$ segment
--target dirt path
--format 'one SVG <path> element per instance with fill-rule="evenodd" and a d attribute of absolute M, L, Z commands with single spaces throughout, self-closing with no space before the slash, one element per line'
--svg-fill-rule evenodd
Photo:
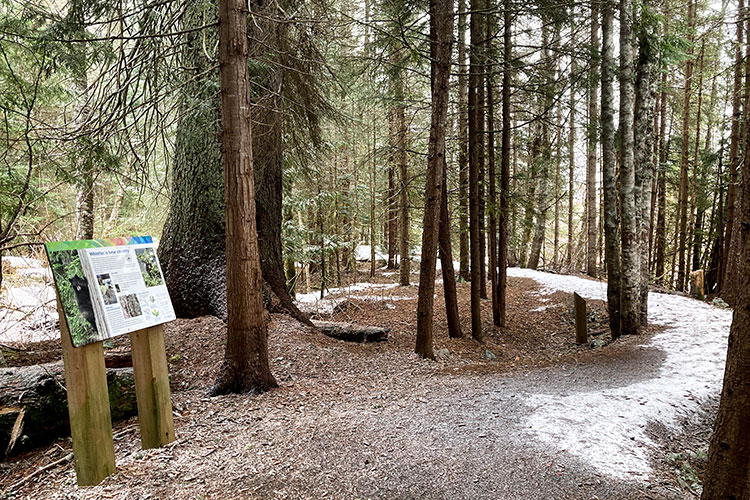
<path fill-rule="evenodd" d="M 605 287 L 588 279 L 515 271 L 515 275 L 540 281 L 542 287 L 522 287 L 518 280 L 513 309 L 520 331 L 499 332 L 487 345 L 499 358 L 494 361 L 481 360 L 484 350 L 469 340 L 438 342 L 450 350 L 448 357 L 436 363 L 417 359 L 408 348 L 413 341 L 409 323 L 396 313 L 408 310 L 409 299 L 393 300 L 396 312 L 376 300 L 370 309 L 360 302 L 358 315 L 385 315 L 381 321 L 398 325 L 387 344 L 363 346 L 346 344 L 308 332 L 292 321 L 275 315 L 271 338 L 272 362 L 282 388 L 256 397 L 232 396 L 210 399 L 203 396 L 221 355 L 221 324 L 209 318 L 180 324 L 168 339 L 171 354 L 178 442 L 166 449 L 140 452 L 135 421 L 122 424 L 115 429 L 118 472 L 96 488 L 77 489 L 71 464 L 48 471 L 14 491 L 18 498 L 269 498 L 597 499 L 681 498 L 678 490 L 650 467 L 661 460 L 657 436 L 650 434 L 654 422 L 677 433 L 680 418 L 698 410 L 700 400 L 718 394 L 730 313 L 680 297 L 652 295 L 652 320 L 670 324 L 651 338 L 624 340 L 595 352 L 582 350 L 546 332 L 557 344 L 568 346 L 569 354 L 532 370 L 519 359 L 527 354 L 517 337 L 538 335 L 529 317 L 564 317 L 563 304 L 538 294 L 573 289 L 595 300 Z M 62 440 L 47 449 L 28 454 L 0 468 L 0 488 L 6 488 L 37 468 L 69 452 L 69 440 Z M 180 329 L 188 330 L 196 346 L 181 350 Z M 408 297 L 414 290 L 386 291 Z"/>

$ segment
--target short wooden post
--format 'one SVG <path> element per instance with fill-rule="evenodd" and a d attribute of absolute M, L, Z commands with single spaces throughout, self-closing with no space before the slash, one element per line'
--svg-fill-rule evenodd
<path fill-rule="evenodd" d="M 109 475 L 115 472 L 115 459 L 106 370 L 102 342 L 91 343 L 81 347 L 74 347 L 60 301 L 58 296 L 57 306 L 60 318 L 61 337 L 66 387 L 77 482 L 79 486 L 97 485 Z"/>
<path fill-rule="evenodd" d="M 161 447 L 175 440 L 167 362 L 166 358 L 163 328 L 162 324 L 153 327 L 130 333 L 132 360 L 135 379 L 137 401 L 142 449 L 148 449 Z"/>
<path fill-rule="evenodd" d="M 574 305 L 576 329 L 576 344 L 583 344 L 587 343 L 587 320 L 586 303 L 584 299 L 576 293 L 574 293 Z"/>

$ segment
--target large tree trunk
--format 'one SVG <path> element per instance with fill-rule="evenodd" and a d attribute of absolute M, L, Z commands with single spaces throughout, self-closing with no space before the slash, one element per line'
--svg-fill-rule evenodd
<path fill-rule="evenodd" d="M 479 194 L 480 168 L 480 158 L 481 150 L 479 141 L 480 119 L 479 101 L 478 96 L 482 83 L 480 66 L 481 60 L 479 52 L 482 39 L 484 36 L 481 11 L 484 7 L 484 0 L 471 0 L 470 5 L 471 14 L 470 21 L 470 59 L 468 97 L 468 114 L 469 190 L 469 228 L 470 236 L 471 310 L 472 338 L 483 342 L 484 337 L 481 323 L 480 280 L 480 228 L 479 219 L 480 213 Z"/>
<path fill-rule="evenodd" d="M 180 316 L 192 317 L 209 314 L 226 320 L 225 230 L 224 177 L 221 167 L 222 153 L 219 138 L 219 102 L 212 68 L 215 62 L 205 48 L 215 46 L 216 38 L 209 32 L 193 32 L 187 34 L 182 56 L 186 67 L 194 69 L 186 81 L 181 107 L 184 111 L 177 128 L 170 206 L 159 248 L 159 257 L 176 313 Z M 282 123 L 279 96 L 282 85 L 282 77 L 278 68 L 256 65 L 268 67 L 256 76 L 263 82 L 262 91 L 254 96 L 253 146 L 255 151 L 254 183 L 257 187 L 257 221 L 263 278 L 284 309 L 300 321 L 310 325 L 309 318 L 297 308 L 287 290 L 283 269 L 281 238 L 282 209 Z M 189 6 L 184 16 L 183 27 L 188 30 L 202 24 L 215 13 L 206 12 L 204 7 Z M 265 30 L 256 36 L 279 38 L 278 26 L 265 26 L 272 22 L 262 17 Z M 268 9 L 267 3 L 257 8 Z M 254 55 L 261 57 L 260 48 Z"/>
<path fill-rule="evenodd" d="M 598 121 L 599 121 L 597 99 L 598 78 L 596 65 L 592 64 L 589 84 L 587 89 L 588 113 L 586 171 L 586 226 L 587 230 L 586 261 L 586 271 L 589 276 L 597 277 L 597 257 L 598 253 L 596 216 L 597 212 L 596 202 L 597 198 L 596 184 Z M 597 1 L 592 1 L 591 6 L 591 48 L 592 60 L 599 48 L 599 40 L 598 36 L 599 26 L 599 9 Z"/>
<path fill-rule="evenodd" d="M 265 323 L 261 288 L 262 282 L 256 222 L 250 106 L 250 90 L 247 60 L 247 5 L 241 0 L 219 0 L 219 51 L 220 69 L 223 161 L 225 176 L 226 228 L 227 324 L 227 341 L 224 360 L 212 391 L 214 395 L 232 392 L 262 392 L 278 386 L 268 366 L 267 327 Z"/>
<path fill-rule="evenodd" d="M 469 223 L 468 219 L 469 195 L 469 177 L 467 136 L 468 118 L 467 100 L 468 86 L 467 64 L 465 39 L 466 35 L 466 0 L 459 0 L 458 5 L 458 86 L 458 107 L 459 111 L 458 124 L 458 156 L 459 178 L 459 277 L 465 281 L 469 281 L 470 277 L 469 264 Z"/>
<path fill-rule="evenodd" d="M 511 140 L 510 135 L 511 131 L 510 106 L 511 89 L 510 60 L 512 56 L 512 25 L 510 7 L 510 0 L 504 0 L 503 9 L 504 22 L 503 41 L 503 70 L 502 93 L 502 125 L 501 148 L 501 171 L 498 250 L 498 269 L 497 288 L 499 319 L 499 326 L 506 326 L 506 298 L 509 239 L 510 234 L 508 226 L 510 191 L 510 156 Z"/>
<path fill-rule="evenodd" d="M 747 500 L 750 496 L 750 441 L 747 437 L 747 431 L 750 427 L 750 346 L 750 202 L 750 178 L 744 171 L 740 187 L 740 197 L 743 201 L 736 212 L 737 220 L 735 235 L 739 243 L 740 257 L 736 262 L 735 286 L 737 291 L 733 320 L 728 341 L 728 349 L 722 394 L 714 432 L 711 440 L 702 496 L 702 500 L 728 499 Z"/>
<path fill-rule="evenodd" d="M 620 265 L 619 242 L 617 214 L 617 201 L 614 112 L 614 97 L 613 82 L 615 73 L 613 23 L 614 18 L 612 0 L 605 0 L 602 5 L 602 66 L 601 71 L 602 151 L 603 196 L 605 255 L 607 266 L 607 290 L 609 322 L 612 335 L 615 339 L 620 336 Z"/>
<path fill-rule="evenodd" d="M 440 214 L 444 180 L 446 121 L 448 108 L 451 50 L 453 31 L 453 0 L 430 0 L 430 43 L 432 100 L 430 135 L 428 149 L 428 161 L 425 191 L 425 207 L 423 223 L 422 250 L 417 310 L 417 331 L 415 352 L 425 358 L 433 359 L 433 307 Z"/>

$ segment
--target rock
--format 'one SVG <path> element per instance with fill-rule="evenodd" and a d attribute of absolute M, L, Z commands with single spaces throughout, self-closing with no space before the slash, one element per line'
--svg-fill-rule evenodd
<path fill-rule="evenodd" d="M 592 340 L 589 344 L 590 348 L 594 349 L 599 348 L 606 346 L 606 342 L 602 339 L 594 339 L 596 340 Z"/>
<path fill-rule="evenodd" d="M 723 300 L 719 297 L 715 297 L 712 302 L 715 306 L 723 308 L 728 308 L 730 307 L 728 303 Z"/>
<path fill-rule="evenodd" d="M 490 360 L 494 360 L 496 359 L 496 355 L 491 351 L 492 350 L 486 349 L 484 355 L 485 359 Z"/>
<path fill-rule="evenodd" d="M 450 353 L 450 351 L 446 348 L 441 349 L 437 350 L 436 355 L 438 357 L 444 359 L 448 357 Z"/>
<path fill-rule="evenodd" d="M 385 341 L 390 328 L 385 328 L 370 326 L 365 326 L 348 323 L 313 321 L 314 326 L 326 335 L 340 340 L 360 343 Z"/>

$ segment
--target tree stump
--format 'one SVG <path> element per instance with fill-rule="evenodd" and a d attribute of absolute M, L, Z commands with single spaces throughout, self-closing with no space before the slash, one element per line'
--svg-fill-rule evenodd
<path fill-rule="evenodd" d="M 573 294 L 574 300 L 575 319 L 576 329 L 576 344 L 587 344 L 587 317 L 586 304 L 585 300 L 576 293 Z"/>

